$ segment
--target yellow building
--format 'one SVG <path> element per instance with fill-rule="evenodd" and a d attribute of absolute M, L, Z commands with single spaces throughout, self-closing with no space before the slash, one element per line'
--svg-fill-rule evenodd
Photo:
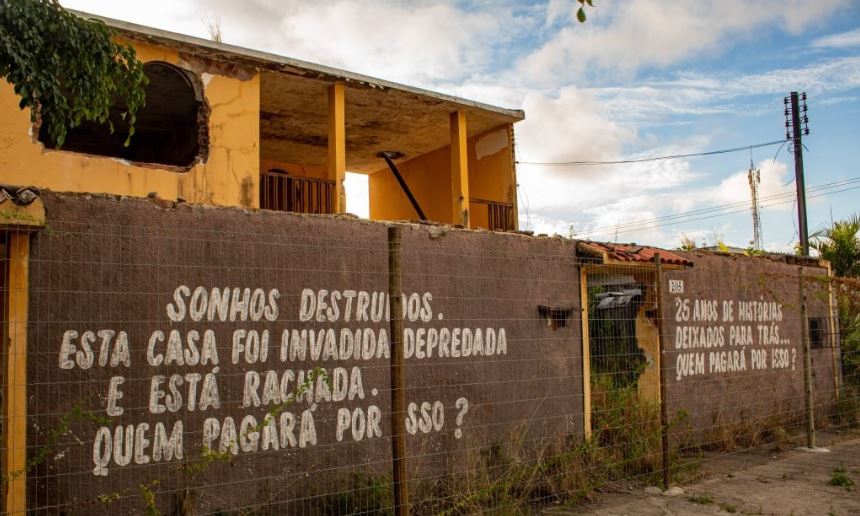
<path fill-rule="evenodd" d="M 114 135 L 93 123 L 74 129 L 61 150 L 53 149 L 44 130 L 30 124 L 29 113 L 18 108 L 18 100 L 9 84 L 0 85 L 0 183 L 32 186 L 58 191 L 100 193 L 142 197 L 153 194 L 167 200 L 182 199 L 186 202 L 313 213 L 345 212 L 344 172 L 368 174 L 370 218 L 384 220 L 419 219 L 419 210 L 429 220 L 466 226 L 505 230 L 517 229 L 516 184 L 512 125 L 525 117 L 522 111 L 504 109 L 283 57 L 104 18 L 118 36 L 135 48 L 150 80 L 146 93 L 147 104 L 139 113 L 132 145 L 124 146 L 125 136 L 117 105 Z"/>

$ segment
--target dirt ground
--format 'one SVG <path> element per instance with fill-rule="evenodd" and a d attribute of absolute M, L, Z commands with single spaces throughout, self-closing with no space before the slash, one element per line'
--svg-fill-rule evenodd
<path fill-rule="evenodd" d="M 597 502 L 571 509 L 558 507 L 547 509 L 544 514 L 661 515 L 733 514 L 777 515 L 860 515 L 860 434 L 820 434 L 818 440 L 819 446 L 830 448 L 831 453 L 807 453 L 791 449 L 779 452 L 760 450 L 737 452 L 708 459 L 701 466 L 702 479 L 694 483 L 671 489 L 675 494 L 661 493 L 659 489 L 628 485 L 619 485 L 600 495 Z M 853 488 L 830 484 L 834 478 L 840 479 L 842 484 L 853 482 Z"/>

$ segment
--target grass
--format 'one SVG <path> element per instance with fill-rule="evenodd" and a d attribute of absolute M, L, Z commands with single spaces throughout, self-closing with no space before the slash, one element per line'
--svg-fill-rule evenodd
<path fill-rule="evenodd" d="M 606 376 L 595 375 L 592 380 L 593 411 L 592 440 L 584 441 L 577 435 L 535 440 L 528 434 L 529 425 L 525 423 L 496 444 L 480 446 L 483 440 L 478 437 L 453 474 L 413 487 L 414 511 L 418 513 L 458 515 L 494 512 L 517 514 L 533 512 L 537 506 L 549 503 L 575 505 L 592 500 L 603 487 L 616 481 L 636 479 L 655 484 L 660 482 L 661 452 L 659 405 L 641 401 L 636 386 L 617 386 Z"/>
<path fill-rule="evenodd" d="M 527 420 L 488 446 L 485 436 L 474 435 L 463 446 L 463 453 L 452 458 L 447 476 L 410 481 L 410 499 L 414 513 L 450 515 L 495 513 L 502 514 L 534 513 L 540 506 L 548 504 L 573 506 L 594 500 L 600 491 L 620 481 L 636 481 L 656 485 L 661 483 L 661 430 L 658 404 L 641 401 L 636 386 L 619 386 L 596 375 L 592 378 L 593 414 L 593 437 L 585 442 L 580 435 L 541 437 L 548 429 L 537 429 Z M 301 509 L 306 514 L 391 514 L 392 496 L 389 476 L 369 474 L 353 475 L 349 488 L 336 493 L 322 493 Z M 781 426 L 790 422 L 757 420 L 738 424 L 725 424 L 720 420 L 712 435 L 706 436 L 707 447 L 701 446 L 697 450 L 726 451 L 768 443 L 779 444 L 788 441 L 789 433 Z M 670 457 L 674 483 L 691 478 L 699 463 L 673 449 Z M 734 505 L 716 502 L 709 494 L 689 496 L 690 502 L 702 505 L 716 504 L 727 513 L 738 512 Z M 681 413 L 670 424 L 671 429 L 684 422 Z M 420 466 L 411 472 L 420 477 Z"/>
<path fill-rule="evenodd" d="M 845 388 L 834 405 L 831 417 L 833 424 L 849 428 L 855 428 L 860 426 L 860 387 L 853 385 L 845 385 Z"/>
<path fill-rule="evenodd" d="M 844 488 L 847 490 L 851 490 L 854 484 L 853 480 L 850 479 L 847 475 L 847 473 L 844 467 L 839 467 L 832 470 L 831 478 L 828 483 L 830 485 Z"/>
<path fill-rule="evenodd" d="M 692 456 L 701 455 L 708 452 L 715 453 L 721 453 L 767 446 L 770 451 L 781 451 L 794 445 L 795 440 L 792 434 L 786 427 L 794 430 L 801 427 L 800 417 L 787 418 L 776 415 L 766 417 L 750 418 L 745 418 L 739 421 L 728 421 L 721 412 L 717 412 L 713 417 L 712 423 L 705 434 L 700 436 L 688 436 L 685 442 L 681 444 L 680 449 L 683 454 Z"/>
<path fill-rule="evenodd" d="M 714 502 L 713 498 L 709 494 L 695 495 L 696 494 L 689 496 L 688 500 L 693 503 L 703 505 L 713 504 Z"/>
<path fill-rule="evenodd" d="M 362 472 L 352 474 L 348 489 L 335 493 L 313 498 L 307 508 L 309 514 L 335 514 L 348 515 L 352 514 L 373 515 L 386 515 L 393 514 L 393 496 L 390 477 L 383 475 L 374 475 Z"/>

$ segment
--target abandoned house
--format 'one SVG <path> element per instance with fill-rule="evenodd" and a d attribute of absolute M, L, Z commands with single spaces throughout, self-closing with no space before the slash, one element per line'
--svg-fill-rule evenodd
<path fill-rule="evenodd" d="M 0 139 L 6 147 L 0 159 L 1 183 L 33 186 L 57 191 L 96 193 L 143 197 L 154 194 L 165 200 L 184 200 L 191 203 L 334 215 L 346 211 L 345 172 L 369 175 L 369 217 L 376 220 L 424 219 L 470 227 L 498 230 L 517 230 L 516 184 L 513 145 L 513 124 L 524 118 L 524 112 L 495 107 L 275 55 L 99 17 L 135 49 L 149 79 L 145 107 L 138 113 L 134 138 L 125 146 L 129 126 L 120 118 L 124 106 L 118 104 L 111 119 L 116 130 L 111 134 L 107 124 L 87 123 L 72 130 L 61 149 L 52 148 L 46 129 L 32 126 L 28 112 L 20 110 L 11 85 L 0 86 Z"/>

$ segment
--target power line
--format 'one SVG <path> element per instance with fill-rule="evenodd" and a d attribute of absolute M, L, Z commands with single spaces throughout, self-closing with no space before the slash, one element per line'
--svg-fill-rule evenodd
<path fill-rule="evenodd" d="M 710 219 L 745 212 L 749 209 L 744 202 L 744 206 L 734 207 L 728 206 L 711 213 L 688 215 L 674 220 L 664 221 L 653 220 L 630 224 L 618 230 L 618 232 L 624 233 L 654 228 Z M 776 198 L 766 204 L 761 204 L 763 208 L 792 203 L 796 202 L 792 193 L 782 199 Z M 827 191 L 822 191 L 808 197 L 812 198 L 819 197 L 843 192 L 858 189 L 860 185 L 847 188 Z M 608 229 L 595 230 L 586 231 L 577 236 L 585 236 L 602 233 L 605 233 Z M 609 229 L 614 231 L 614 227 Z"/>
<path fill-rule="evenodd" d="M 745 212 L 749 209 L 746 207 L 729 211 L 681 220 L 673 221 L 666 223 L 658 223 L 651 225 L 644 225 L 640 227 L 633 227 L 625 229 L 619 229 L 617 233 L 624 233 L 649 229 L 653 229 L 665 226 L 669 226 L 687 222 L 692 222 L 710 219 Z M 860 185 L 833 191 L 822 192 L 812 195 L 808 195 L 808 198 L 814 198 L 821 197 L 853 190 L 860 189 Z M 796 200 L 792 199 L 778 201 L 763 205 L 763 208 L 792 203 Z M 591 232 L 585 232 L 576 236 L 578 237 L 587 236 Z"/>
<path fill-rule="evenodd" d="M 581 237 L 610 231 L 627 232 L 658 227 L 665 225 L 671 225 L 739 213 L 749 209 L 746 201 L 713 206 L 676 214 L 659 217 L 643 221 L 633 222 L 625 224 L 600 227 L 585 231 L 576 235 Z M 806 189 L 815 197 L 843 192 L 860 188 L 860 176 L 852 178 L 822 184 Z M 794 202 L 794 192 L 785 192 L 761 197 L 762 207 L 767 207 Z"/>
<path fill-rule="evenodd" d="M 644 221 L 626 223 L 620 226 L 626 228 L 633 226 L 677 219 L 682 219 L 690 216 L 716 212 L 737 207 L 745 207 L 748 205 L 747 201 L 738 201 L 740 202 L 729 203 L 707 207 L 680 213 L 658 217 Z M 811 192 L 840 187 L 860 182 L 860 176 L 856 177 L 827 183 L 808 188 Z M 768 201 L 795 196 L 791 191 L 760 197 L 759 201 Z M 586 233 L 590 233 L 614 230 L 616 225 L 594 228 Z"/>
<path fill-rule="evenodd" d="M 530 165 L 555 166 L 586 166 L 627 164 L 686 158 L 708 156 L 750 150 L 757 148 L 776 145 L 785 143 L 783 139 L 775 141 L 711 151 L 695 153 L 676 154 L 645 158 L 610 161 L 578 161 L 556 162 L 546 162 L 516 161 L 517 164 Z"/>

